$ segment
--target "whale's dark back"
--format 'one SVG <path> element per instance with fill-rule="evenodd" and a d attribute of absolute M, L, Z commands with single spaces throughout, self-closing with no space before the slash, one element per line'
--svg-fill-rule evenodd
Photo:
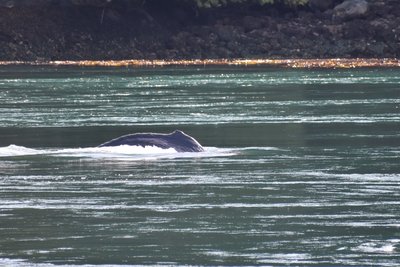
<path fill-rule="evenodd" d="M 192 137 L 182 132 L 182 131 L 177 130 L 172 133 L 168 134 L 150 133 L 141 133 L 125 135 L 102 144 L 98 147 L 117 146 L 123 145 L 140 146 L 144 147 L 147 146 L 154 146 L 159 147 L 164 149 L 173 148 L 178 152 L 200 152 L 204 151 L 203 147 Z"/>

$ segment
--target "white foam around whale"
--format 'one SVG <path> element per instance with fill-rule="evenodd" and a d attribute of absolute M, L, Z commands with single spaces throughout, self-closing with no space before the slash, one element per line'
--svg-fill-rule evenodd
<path fill-rule="evenodd" d="M 9 157 L 16 156 L 35 155 L 40 154 L 43 152 L 42 151 L 34 149 L 28 148 L 21 146 L 14 145 L 10 145 L 5 147 L 0 147 L 0 157 Z"/>
<path fill-rule="evenodd" d="M 197 153 L 190 152 L 178 153 L 174 148 L 164 149 L 154 146 L 133 146 L 125 145 L 109 147 L 92 147 L 82 148 L 36 149 L 15 145 L 11 145 L 4 147 L 0 147 L 0 157 L 9 157 L 26 156 L 43 155 L 50 156 L 71 157 L 100 158 L 120 159 L 127 160 L 156 159 L 166 158 L 201 157 L 208 157 L 227 156 L 237 154 L 231 149 L 225 149 L 210 147 L 206 147 L 204 152 L 195 152 Z"/>

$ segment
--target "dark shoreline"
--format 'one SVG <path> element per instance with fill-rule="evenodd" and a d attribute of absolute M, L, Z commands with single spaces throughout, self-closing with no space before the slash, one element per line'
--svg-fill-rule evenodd
<path fill-rule="evenodd" d="M 342 58 L 336 58 L 334 59 L 218 59 L 214 60 L 210 59 L 200 60 L 93 60 L 71 61 L 0 61 L 0 66 L 55 66 L 66 67 L 70 66 L 83 67 L 167 67 L 183 66 L 194 67 L 232 66 L 230 67 L 262 67 L 285 68 L 358 68 L 400 68 L 400 59 L 392 59 L 386 58 L 382 59 Z"/>
<path fill-rule="evenodd" d="M 0 61 L 18 61 L 41 62 L 59 60 L 123 60 L 130 59 L 153 60 L 216 59 L 235 59 L 240 58 L 253 59 L 262 58 L 275 59 L 300 58 L 304 59 L 357 58 L 400 58 L 400 2 L 393 0 L 368 1 L 368 11 L 364 14 L 353 17 L 337 17 L 332 9 L 321 11 L 306 7 L 298 9 L 280 9 L 272 6 L 237 9 L 227 8 L 223 9 L 207 10 L 199 14 L 193 14 L 192 11 L 174 7 L 148 7 L 145 11 L 127 10 L 112 6 L 107 8 L 80 6 L 63 7 L 58 5 L 30 6 L 14 8 L 0 7 Z"/>

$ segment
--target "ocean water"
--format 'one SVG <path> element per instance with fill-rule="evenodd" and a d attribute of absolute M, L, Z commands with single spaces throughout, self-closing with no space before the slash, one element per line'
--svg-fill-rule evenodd
<path fill-rule="evenodd" d="M 0 66 L 0 265 L 11 266 L 169 265 L 360 266 L 400 266 L 400 69 L 353 69 L 309 70 L 250 67 L 101 68 Z M 139 132 L 170 132 L 178 128 L 197 139 L 205 148 L 205 153 L 178 153 L 173 149 L 127 146 L 97 148 L 99 144 L 124 134 Z"/>

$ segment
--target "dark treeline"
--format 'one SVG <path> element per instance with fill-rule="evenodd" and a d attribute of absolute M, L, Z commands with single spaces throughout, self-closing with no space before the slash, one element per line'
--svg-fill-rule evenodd
<path fill-rule="evenodd" d="M 217 58 L 279 58 L 384 57 L 400 57 L 400 2 L 395 0 L 209 0 L 23 0 L 0 0 L 0 60 L 17 60 L 142 59 L 194 59 Z"/>

